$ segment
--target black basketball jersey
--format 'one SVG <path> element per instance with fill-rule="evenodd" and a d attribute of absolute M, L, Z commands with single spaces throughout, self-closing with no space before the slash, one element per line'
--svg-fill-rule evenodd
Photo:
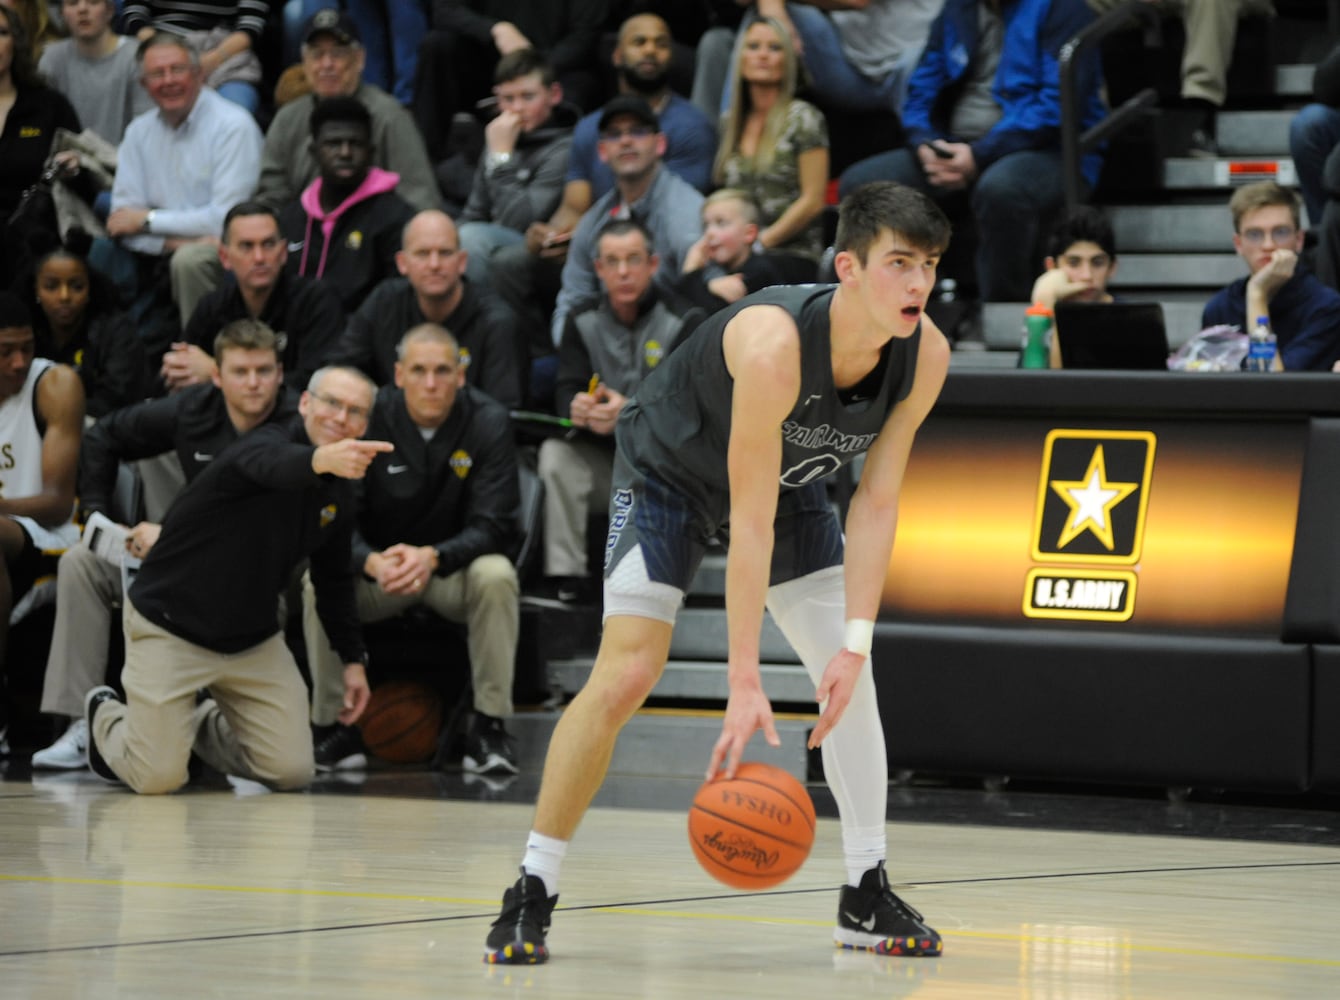
<path fill-rule="evenodd" d="M 869 448 L 893 407 L 911 391 L 921 332 L 920 325 L 908 339 L 893 338 L 882 360 L 884 372 L 870 398 L 843 404 L 832 375 L 829 310 L 835 285 L 776 286 L 751 295 L 706 319 L 642 384 L 621 415 L 617 430 L 618 446 L 633 466 L 701 502 L 705 511 L 722 511 L 729 503 L 727 453 L 730 431 L 733 382 L 725 363 L 722 344 L 724 328 L 741 309 L 763 304 L 779 305 L 794 317 L 801 336 L 801 386 L 795 405 L 783 424 L 783 450 L 779 478 L 781 490 L 795 489 L 828 476 Z"/>

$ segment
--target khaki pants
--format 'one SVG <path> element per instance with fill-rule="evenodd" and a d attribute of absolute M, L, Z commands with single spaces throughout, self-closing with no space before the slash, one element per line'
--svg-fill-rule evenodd
<path fill-rule="evenodd" d="M 433 576 L 421 594 L 387 595 L 375 582 L 360 577 L 356 585 L 358 620 L 366 624 L 391 618 L 420 603 L 444 619 L 466 625 L 473 689 L 473 703 L 476 711 L 502 719 L 512 714 L 512 689 L 519 629 L 519 586 L 515 569 L 508 558 L 497 554 L 481 556 L 464 569 L 445 577 Z M 332 648 L 316 613 L 315 593 L 309 576 L 303 578 L 303 628 L 312 682 L 311 720 L 319 726 L 335 723 L 343 702 L 343 662 Z"/>
<path fill-rule="evenodd" d="M 538 459 L 538 473 L 544 485 L 544 573 L 552 577 L 586 577 L 588 573 L 588 520 L 591 514 L 608 512 L 614 451 L 592 440 L 549 438 L 541 444 Z"/>
<path fill-rule="evenodd" d="M 1181 15 L 1185 23 L 1186 44 L 1181 65 L 1182 97 L 1202 99 L 1220 107 L 1226 97 L 1226 78 L 1235 42 L 1238 18 L 1249 15 L 1274 16 L 1273 0 L 1164 0 L 1163 8 Z M 1089 6 L 1100 14 L 1119 5 L 1125 0 L 1087 0 Z"/>
<path fill-rule="evenodd" d="M 61 555 L 58 565 L 56 583 L 56 616 L 43 684 L 41 712 L 73 718 L 82 716 L 85 696 L 90 689 L 105 682 L 108 664 L 108 645 L 114 607 L 122 600 L 121 568 L 96 555 L 85 545 L 75 545 Z"/>
<path fill-rule="evenodd" d="M 217 770 L 261 782 L 277 789 L 295 789 L 310 784 L 314 771 L 312 740 L 307 714 L 307 691 L 293 657 L 279 632 L 256 646 L 235 654 L 223 654 L 189 643 L 143 618 L 127 599 L 123 616 L 127 660 L 122 675 L 127 704 L 108 702 L 96 713 L 92 735 L 105 762 L 134 791 L 147 794 L 172 792 L 186 782 L 191 750 Z M 207 687 L 215 700 L 196 707 L 196 691 Z"/>

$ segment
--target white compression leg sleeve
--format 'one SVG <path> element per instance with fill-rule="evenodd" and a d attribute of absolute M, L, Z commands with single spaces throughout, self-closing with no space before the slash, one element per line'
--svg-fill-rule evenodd
<path fill-rule="evenodd" d="M 858 884 L 860 874 L 885 859 L 887 850 L 886 823 L 888 770 L 883 728 L 879 716 L 871 664 L 867 659 L 842 719 L 825 740 L 821 748 L 826 780 L 837 802 L 842 825 L 845 857 L 850 884 Z M 799 656 L 817 688 L 829 660 L 844 645 L 845 603 L 842 567 L 834 567 L 770 588 L 767 605 L 782 632 Z"/>

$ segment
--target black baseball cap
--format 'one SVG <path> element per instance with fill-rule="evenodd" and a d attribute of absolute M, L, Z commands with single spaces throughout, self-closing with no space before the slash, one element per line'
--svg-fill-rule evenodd
<path fill-rule="evenodd" d="M 309 44 L 317 34 L 329 34 L 340 44 L 345 45 L 352 43 L 362 44 L 357 27 L 351 18 L 341 10 L 330 8 L 324 8 L 314 13 L 308 21 L 303 32 L 303 44 Z"/>
<path fill-rule="evenodd" d="M 656 131 L 660 132 L 660 125 L 656 113 L 645 99 L 634 95 L 620 95 L 607 102 L 602 109 L 597 128 L 603 132 L 613 119 L 622 115 L 630 115 L 650 126 Z"/>

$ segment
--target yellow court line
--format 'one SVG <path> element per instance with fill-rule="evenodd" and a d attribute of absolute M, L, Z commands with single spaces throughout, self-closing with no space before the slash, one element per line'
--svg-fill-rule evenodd
<path fill-rule="evenodd" d="M 1331 959 L 1250 953 L 1117 942 L 1102 938 L 1072 938 L 1054 935 L 1036 935 L 962 930 L 942 933 L 942 937 L 948 941 L 964 938 L 1015 943 L 1059 945 L 1089 949 L 1103 948 L 1111 951 L 1144 954 L 1163 954 L 1184 957 L 1223 959 L 1309 966 L 1340 968 L 1340 959 Z M 751 916 L 736 914 L 719 914 L 626 907 L 589 908 L 592 912 L 702 920 L 799 926 L 830 927 L 833 922 L 794 918 Z"/>
<path fill-rule="evenodd" d="M 491 908 L 497 900 L 489 900 L 423 895 L 255 886 L 246 886 L 42 876 L 0 874 L 0 882 L 21 882 L 145 889 L 162 889 L 416 902 Z M 961 930 L 942 934 L 949 941 L 963 938 L 1014 943 L 1059 945 L 1137 954 L 1159 954 L 1190 958 L 1207 958 L 1329 968 L 1340 968 L 1340 959 L 1329 959 L 1117 942 L 1104 938 L 1075 938 L 1053 935 L 1037 935 Z M 574 911 L 601 914 L 617 914 L 675 919 L 815 927 L 831 927 L 831 921 L 769 916 L 670 910 L 641 907 L 602 906 L 581 906 Z"/>

